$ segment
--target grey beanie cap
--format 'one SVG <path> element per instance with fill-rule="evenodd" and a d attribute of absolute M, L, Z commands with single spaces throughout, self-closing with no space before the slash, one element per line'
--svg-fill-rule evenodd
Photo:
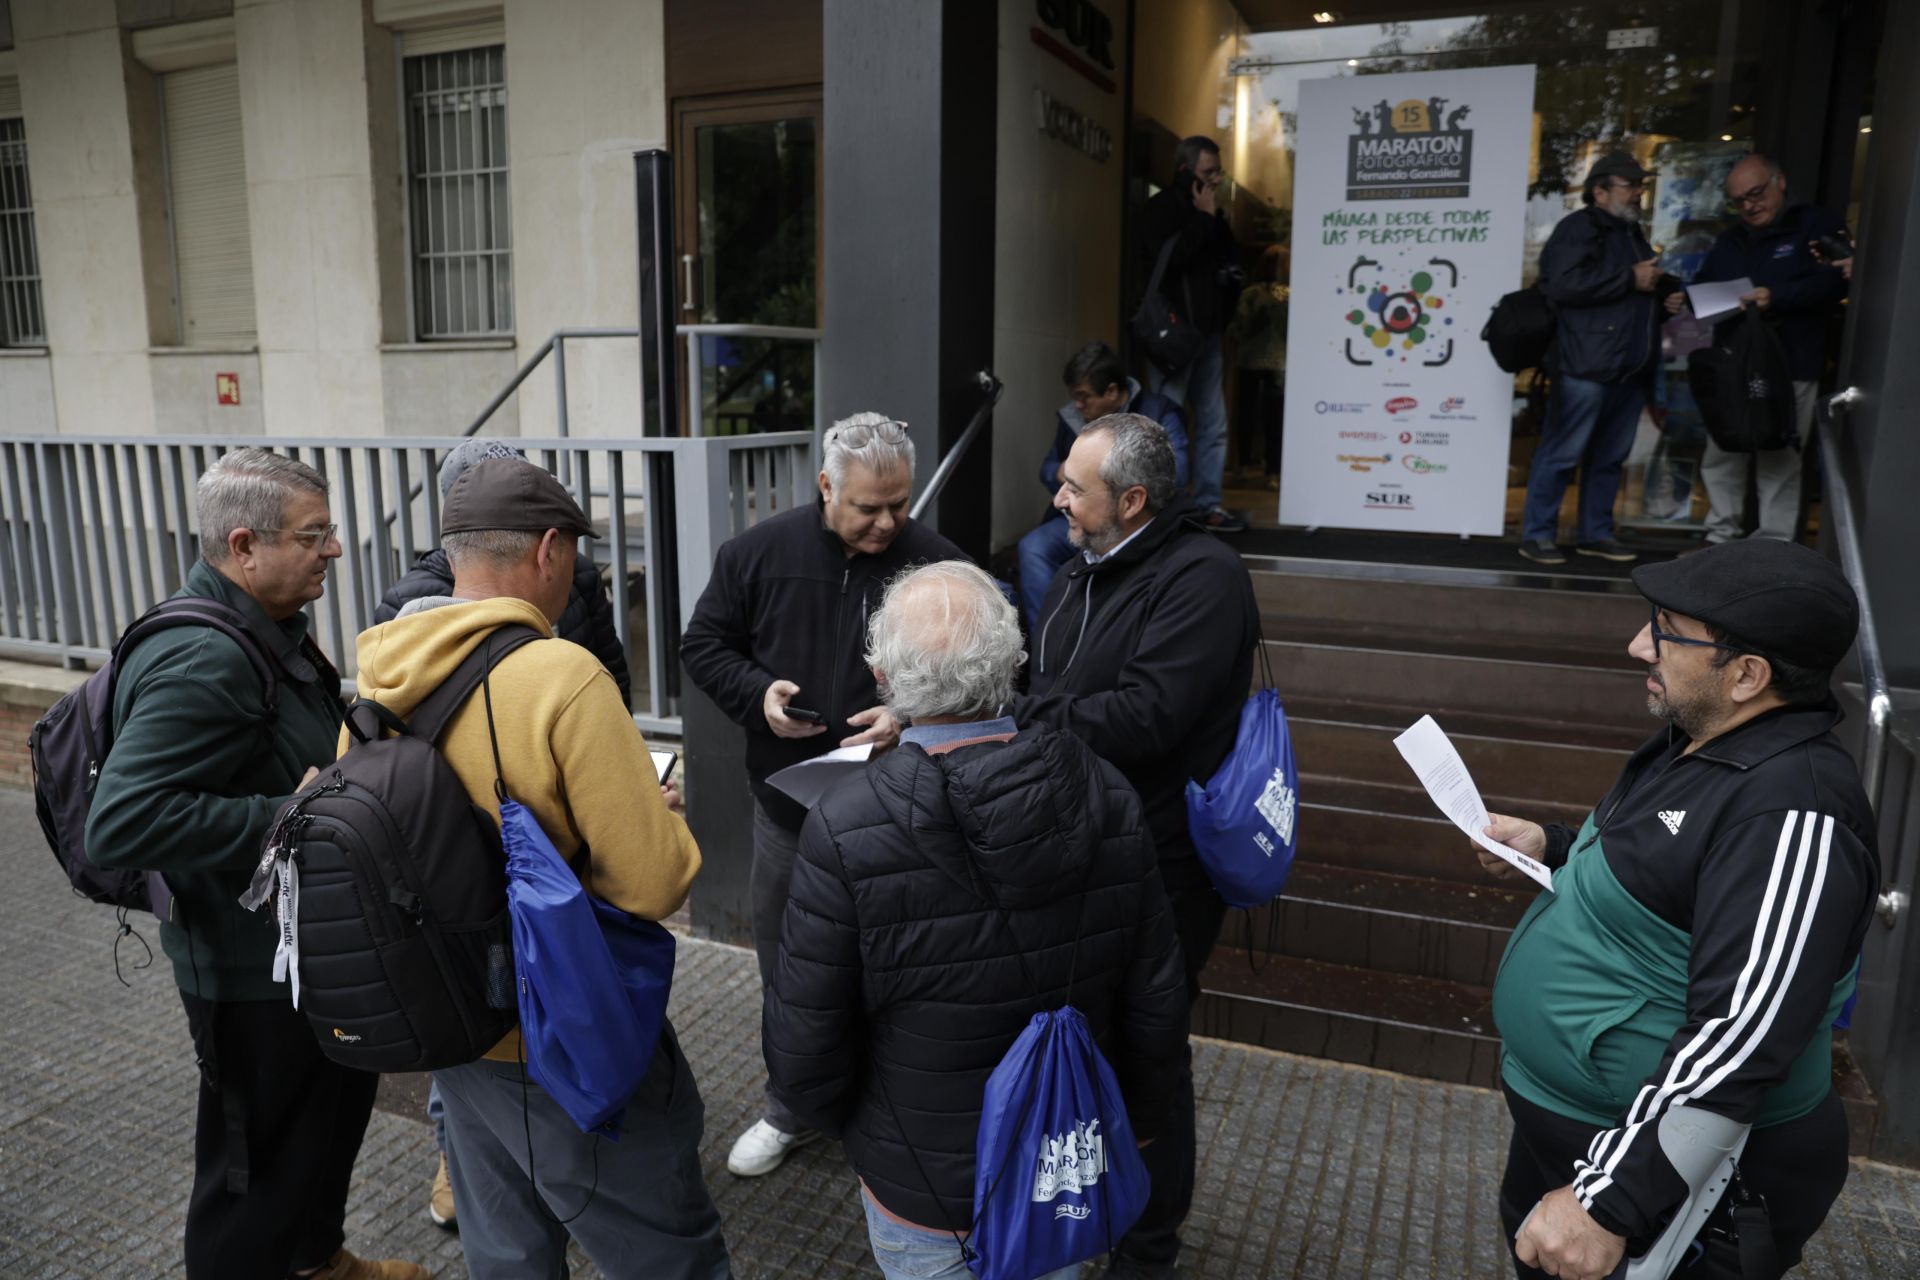
<path fill-rule="evenodd" d="M 438 469 L 438 486 L 443 500 L 447 497 L 454 483 L 467 468 L 483 460 L 491 458 L 507 458 L 525 460 L 525 452 L 501 439 L 473 438 L 464 441 L 449 452 Z"/>

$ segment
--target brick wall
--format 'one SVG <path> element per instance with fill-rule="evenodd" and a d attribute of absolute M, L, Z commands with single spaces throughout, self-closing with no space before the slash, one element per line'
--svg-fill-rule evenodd
<path fill-rule="evenodd" d="M 31 727 L 60 697 L 87 678 L 88 671 L 69 671 L 58 666 L 0 661 L 0 786 L 25 788 L 31 786 L 31 769 L 27 740 Z"/>
<path fill-rule="evenodd" d="M 0 700 L 0 785 L 26 787 L 31 785 L 30 763 L 27 747 L 27 738 L 33 724 L 46 708 Z M 47 705 L 55 698 L 50 694 Z"/>

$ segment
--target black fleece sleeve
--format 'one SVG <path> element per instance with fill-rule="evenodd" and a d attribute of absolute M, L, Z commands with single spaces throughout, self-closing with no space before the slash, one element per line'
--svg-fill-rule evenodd
<path fill-rule="evenodd" d="M 851 889 L 845 880 L 833 836 L 817 809 L 807 814 L 793 871 L 774 979 L 763 1005 L 763 1050 L 771 1091 L 802 1121 L 829 1134 L 839 1134 L 856 1098 L 867 1048 L 858 929 Z"/>
<path fill-rule="evenodd" d="M 1827 1017 L 1835 986 L 1857 961 L 1857 927 L 1875 886 L 1872 859 L 1853 833 L 1830 814 L 1795 810 L 1764 813 L 1718 834 L 1697 872 L 1686 1022 L 1673 1037 L 1659 1066 L 1640 1089 L 1619 1127 L 1601 1133 L 1571 1172 L 1574 1194 L 1599 1224 L 1620 1235 L 1645 1235 L 1686 1196 L 1686 1186 L 1659 1146 L 1657 1123 L 1670 1108 L 1685 1103 L 1746 1123 L 1754 1120 L 1766 1092 L 1781 1083 Z"/>
<path fill-rule="evenodd" d="M 591 650 L 618 684 L 624 706 L 632 710 L 631 679 L 625 648 L 620 641 L 615 615 L 608 590 L 595 574 L 594 589 L 584 593 L 588 614 L 588 633 L 592 641 Z"/>
<path fill-rule="evenodd" d="M 737 540 L 721 546 L 711 575 L 682 638 L 682 660 L 691 679 L 735 722 L 767 732 L 761 708 L 766 689 L 777 678 L 752 658 L 754 620 Z"/>

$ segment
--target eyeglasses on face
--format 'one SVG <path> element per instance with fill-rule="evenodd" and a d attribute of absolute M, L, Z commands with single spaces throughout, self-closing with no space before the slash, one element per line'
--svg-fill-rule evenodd
<path fill-rule="evenodd" d="M 1763 203 L 1769 188 L 1774 180 L 1770 178 L 1745 192 L 1734 196 L 1728 200 L 1729 207 L 1737 210 L 1748 207 L 1757 207 Z"/>
<path fill-rule="evenodd" d="M 308 549 L 313 549 L 335 540 L 337 534 L 338 524 L 330 523 L 321 528 L 293 530 L 266 528 L 257 528 L 252 531 L 258 534 L 284 535 Z"/>
<path fill-rule="evenodd" d="M 1737 653 L 1746 651 L 1739 646 L 1716 641 L 1688 638 L 1662 629 L 1659 622 L 1660 608 L 1656 605 L 1650 609 L 1650 627 L 1656 662 L 1660 660 L 1660 646 L 1663 642 L 1683 646 L 1719 649 Z"/>

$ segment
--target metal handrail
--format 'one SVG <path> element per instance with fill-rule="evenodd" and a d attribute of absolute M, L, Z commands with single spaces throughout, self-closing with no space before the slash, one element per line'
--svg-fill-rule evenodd
<path fill-rule="evenodd" d="M 1849 483 L 1843 464 L 1835 426 L 1835 411 L 1855 405 L 1865 398 L 1858 388 L 1850 386 L 1820 401 L 1819 442 L 1826 484 L 1823 492 L 1824 508 L 1830 514 L 1841 566 L 1856 594 L 1859 608 L 1858 648 L 1867 718 L 1860 759 L 1861 783 L 1876 816 L 1882 805 L 1887 746 L 1892 726 L 1894 704 L 1878 640 L 1858 536 Z M 1906 895 L 1895 888 L 1880 893 L 1875 911 L 1887 926 L 1895 924 L 1906 905 Z"/>
<path fill-rule="evenodd" d="M 513 377 L 488 403 L 475 419 L 460 434 L 465 437 L 473 437 L 485 423 L 519 388 L 549 353 L 556 353 L 556 379 L 558 395 L 557 434 L 563 438 L 569 436 L 567 406 L 564 340 L 574 338 L 640 337 L 638 328 L 563 328 L 556 331 L 543 342 L 523 364 Z"/>
<path fill-rule="evenodd" d="M 975 375 L 974 382 L 986 393 L 982 403 L 959 438 L 943 458 L 917 500 L 913 503 L 909 515 L 917 521 L 939 496 L 960 460 L 983 430 L 991 412 L 1004 390 L 1004 385 L 990 370 L 982 369 Z"/>
<path fill-rule="evenodd" d="M 821 387 L 821 355 L 823 347 L 824 329 L 737 323 L 695 323 L 675 325 L 675 334 L 688 338 L 687 403 L 689 434 L 697 437 L 706 435 L 702 400 L 701 357 L 699 337 L 730 337 L 812 342 L 814 351 L 814 427 L 817 440 L 823 425 Z"/>

